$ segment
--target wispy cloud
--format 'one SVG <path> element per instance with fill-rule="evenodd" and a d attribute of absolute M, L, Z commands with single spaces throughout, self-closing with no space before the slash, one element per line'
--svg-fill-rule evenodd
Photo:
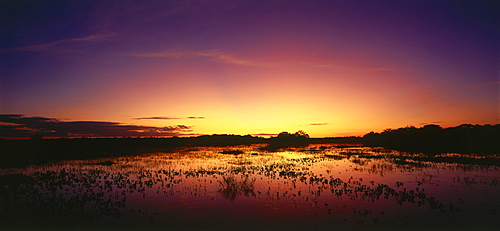
<path fill-rule="evenodd" d="M 250 134 L 253 136 L 256 136 L 267 137 L 265 136 L 269 137 L 276 136 L 279 134 L 275 133 L 258 133 L 254 134 Z"/>
<path fill-rule="evenodd" d="M 212 51 L 181 51 L 173 52 L 169 51 L 161 52 L 157 52 L 143 53 L 133 54 L 132 56 L 138 57 L 149 58 L 174 58 L 178 59 L 182 58 L 203 57 L 211 58 L 222 62 L 234 64 L 245 65 L 260 65 L 260 64 L 241 59 L 236 58 L 232 55 L 228 53 L 221 52 L 221 51 L 214 50 Z"/>
<path fill-rule="evenodd" d="M 328 123 L 312 123 L 308 125 L 318 126 L 321 126 L 328 125 Z"/>
<path fill-rule="evenodd" d="M 448 88 L 435 91 L 428 92 L 421 95 L 420 98 L 423 103 L 425 103 L 427 100 L 437 96 L 439 94 L 444 92 L 455 91 L 459 90 L 470 89 L 485 86 L 497 84 L 500 84 L 500 81 L 494 81 L 492 82 L 482 83 L 470 85 L 463 86 L 452 88 Z"/>
<path fill-rule="evenodd" d="M 182 125 L 178 125 L 161 127 L 134 125 L 127 125 L 115 122 L 89 121 L 76 121 L 66 122 L 51 118 L 39 117 L 27 117 L 23 115 L 15 114 L 4 114 L 0 116 L 0 137 L 29 137 L 36 134 L 51 137 L 106 137 L 129 136 L 175 136 L 186 135 L 187 132 L 192 132 L 192 126 Z"/>
<path fill-rule="evenodd" d="M 371 69 L 371 71 L 380 72 L 391 72 L 398 71 L 398 69 L 388 68 L 373 68 L 375 69 Z"/>
<path fill-rule="evenodd" d="M 182 118 L 174 117 L 169 117 L 161 116 L 157 116 L 155 117 L 143 117 L 135 118 L 133 119 L 140 120 L 173 120 L 180 119 Z"/>
<path fill-rule="evenodd" d="M 266 62 L 255 60 L 250 60 L 237 57 L 230 53 L 225 52 L 218 50 L 212 50 L 208 51 L 175 51 L 155 52 L 141 53 L 131 54 L 130 56 L 136 57 L 147 58 L 162 58 L 185 59 L 198 57 L 202 57 L 212 59 L 218 62 L 240 65 L 248 66 L 269 67 L 275 68 L 298 67 L 307 67 L 318 68 L 333 67 L 337 68 L 338 66 L 334 64 L 330 63 L 321 63 L 301 61 L 287 62 Z"/>
<path fill-rule="evenodd" d="M 206 117 L 197 117 L 193 116 L 187 117 L 179 117 L 161 116 L 156 116 L 152 117 L 143 117 L 135 118 L 133 119 L 140 120 L 169 120 L 186 119 L 203 119 Z"/>
<path fill-rule="evenodd" d="M 251 60 L 239 57 L 233 54 L 219 50 L 197 51 L 185 50 L 187 51 L 173 51 L 151 52 L 128 54 L 128 56 L 144 58 L 161 58 L 186 59 L 200 57 L 211 59 L 218 62 L 232 64 L 248 66 L 254 66 L 268 68 L 323 68 L 348 69 L 361 70 L 371 72 L 398 72 L 402 71 L 407 72 L 415 70 L 404 70 L 393 68 L 385 68 L 381 67 L 379 68 L 361 67 L 357 65 L 349 65 L 342 62 L 323 60 L 310 60 L 306 59 L 302 60 L 292 60 L 273 61 Z"/>
<path fill-rule="evenodd" d="M 425 125 L 436 124 L 443 123 L 440 121 L 436 121 L 432 122 L 423 122 L 419 124 L 421 125 Z"/>
<path fill-rule="evenodd" d="M 86 36 L 87 37 L 73 38 L 63 39 L 48 43 L 32 45 L 19 47 L 7 48 L 0 51 L 29 51 L 50 52 L 55 52 L 68 51 L 64 49 L 60 49 L 58 46 L 63 44 L 67 44 L 77 42 L 95 42 L 104 40 L 117 35 L 115 34 L 117 33 L 100 33 L 102 34 L 97 34 Z"/>
<path fill-rule="evenodd" d="M 155 52 L 141 53 L 131 54 L 130 56 L 136 57 L 147 58 L 162 58 L 185 59 L 199 57 L 203 57 L 208 58 L 214 60 L 218 62 L 238 65 L 251 66 L 270 68 L 294 68 L 298 67 L 317 68 L 341 68 L 341 66 L 332 62 L 313 62 L 307 61 L 277 62 L 250 60 L 238 57 L 230 53 L 225 52 L 218 50 L 213 50 L 209 51 L 175 51 Z"/>

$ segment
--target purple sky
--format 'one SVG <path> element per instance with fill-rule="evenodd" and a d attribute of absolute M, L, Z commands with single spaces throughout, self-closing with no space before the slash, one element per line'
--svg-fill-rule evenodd
<path fill-rule="evenodd" d="M 359 135 L 388 128 L 435 123 L 445 127 L 463 124 L 499 124 L 499 3 L 494 1 L 228 1 L 2 1 L 1 5 L 0 90 L 1 136 L 28 136 L 37 130 L 47 136 L 62 136 L 76 133 L 74 122 L 117 126 L 116 135 L 176 135 L 226 133 L 231 134 L 276 134 L 282 131 L 304 130 L 314 137 Z M 25 122 L 30 118 L 43 118 L 55 122 L 58 126 L 40 130 Z M 111 131 L 89 130 L 86 135 L 109 136 Z"/>

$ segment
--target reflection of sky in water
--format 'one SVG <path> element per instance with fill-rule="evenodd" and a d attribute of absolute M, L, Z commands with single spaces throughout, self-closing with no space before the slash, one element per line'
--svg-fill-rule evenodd
<path fill-rule="evenodd" d="M 431 158 L 420 155 L 411 155 L 383 149 L 360 147 L 338 147 L 322 144 L 302 148 L 284 149 L 279 152 L 266 152 L 258 149 L 263 145 L 222 147 L 198 147 L 186 148 L 174 153 L 157 153 L 134 157 L 125 157 L 93 161 L 70 161 L 18 169 L 9 169 L 1 171 L 2 199 L 0 210 L 5 221 L 16 227 L 22 222 L 52 227 L 56 224 L 81 226 L 94 225 L 99 227 L 154 228 L 169 227 L 203 229 L 237 228 L 260 229 L 339 229 L 386 228 L 402 229 L 411 228 L 421 229 L 431 227 L 443 228 L 494 227 L 499 225 L 500 178 L 498 160 L 493 157 L 482 157 L 451 154 Z M 221 151 L 241 150 L 245 153 L 239 155 L 221 154 Z M 478 164 L 486 161 L 494 165 Z"/>

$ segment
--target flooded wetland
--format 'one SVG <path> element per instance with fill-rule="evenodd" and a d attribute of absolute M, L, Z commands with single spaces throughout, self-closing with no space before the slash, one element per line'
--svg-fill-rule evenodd
<path fill-rule="evenodd" d="M 49 164 L 19 168 L 0 169 L 1 199 L 0 206 L 1 228 L 24 229 L 78 229 L 83 228 L 133 230 L 155 229 L 172 230 L 365 230 L 492 230 L 500 226 L 500 170 L 498 157 L 455 154 L 428 155 L 404 153 L 388 149 L 359 146 L 347 146 L 336 144 L 311 144 L 307 146 L 294 148 L 284 148 L 274 151 L 263 150 L 264 144 L 247 145 L 218 147 L 192 147 L 180 148 L 173 152 L 153 153 L 135 156 L 110 158 L 95 160 L 77 160 L 54 162 Z"/>

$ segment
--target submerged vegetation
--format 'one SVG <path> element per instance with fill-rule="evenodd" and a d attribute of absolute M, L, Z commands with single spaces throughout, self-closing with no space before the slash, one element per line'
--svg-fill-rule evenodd
<path fill-rule="evenodd" d="M 495 159 L 489 157 L 474 155 L 441 156 L 435 161 L 420 154 L 403 153 L 387 149 L 356 146 L 343 146 L 335 144 L 314 144 L 272 152 L 260 149 L 267 144 L 216 147 L 185 147 L 169 153 L 160 152 L 148 155 L 110 158 L 97 160 L 64 161 L 40 166 L 0 170 L 0 229 L 78 229 L 83 227 L 110 230 L 162 230 L 166 227 L 175 230 L 328 230 L 336 229 L 347 230 L 371 229 L 380 230 L 426 230 L 433 229 L 456 230 L 488 230 L 498 226 L 498 195 L 500 188 L 499 165 L 491 165 L 485 162 L 467 163 L 456 163 L 454 159 Z M 223 152 L 239 151 L 239 155 L 228 155 Z"/>

